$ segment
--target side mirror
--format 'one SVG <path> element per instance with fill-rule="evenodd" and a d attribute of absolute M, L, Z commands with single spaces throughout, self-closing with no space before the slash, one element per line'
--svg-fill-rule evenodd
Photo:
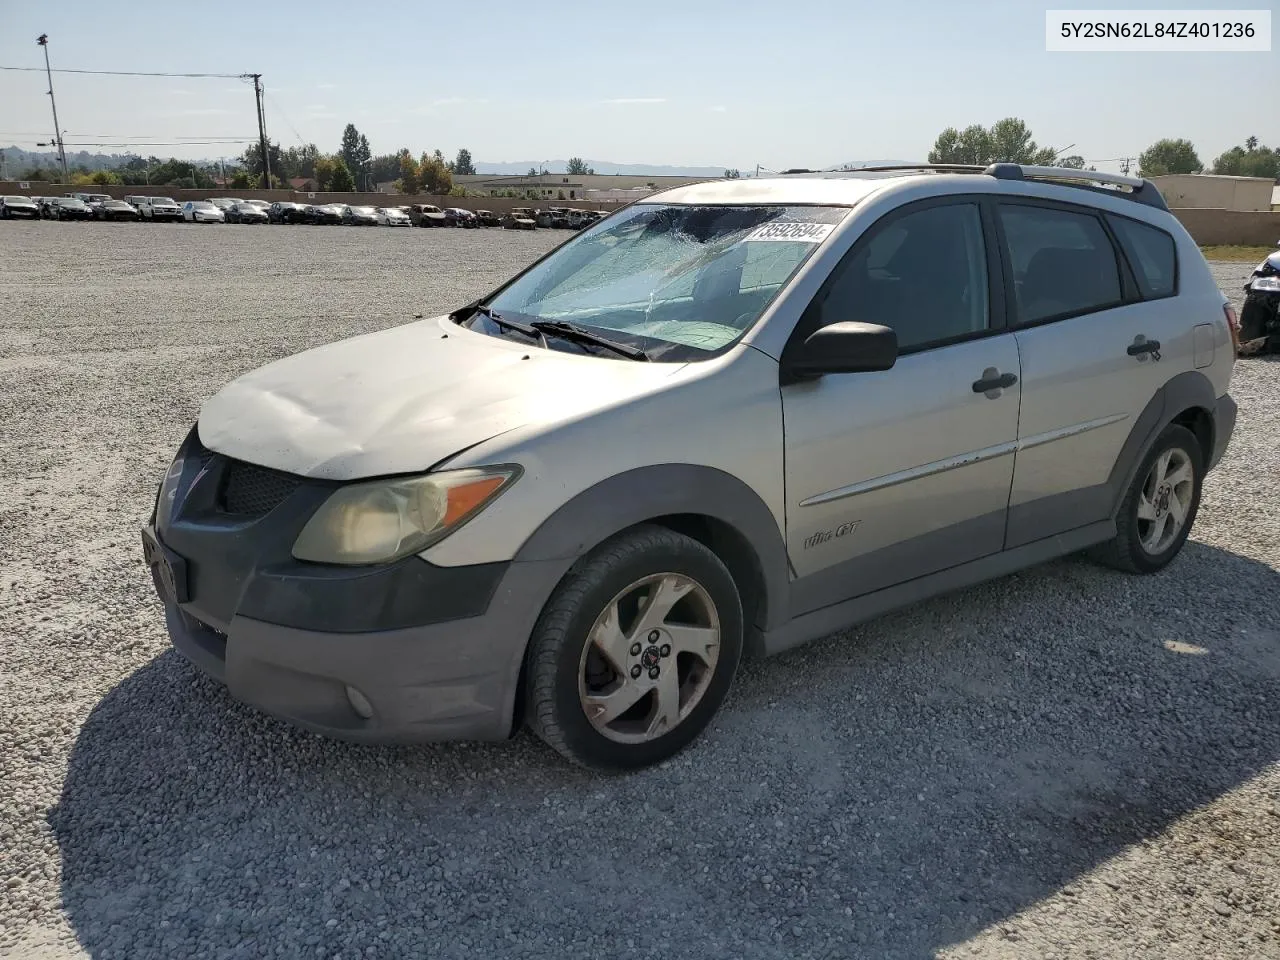
<path fill-rule="evenodd" d="M 862 322 L 844 321 L 823 326 L 811 333 L 792 357 L 786 358 L 783 367 L 783 384 L 813 378 L 826 374 L 882 371 L 892 368 L 896 362 L 898 347 L 896 332 L 890 327 Z"/>

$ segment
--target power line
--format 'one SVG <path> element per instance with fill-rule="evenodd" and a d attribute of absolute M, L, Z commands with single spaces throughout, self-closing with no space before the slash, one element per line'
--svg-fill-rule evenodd
<path fill-rule="evenodd" d="M 66 136 L 85 136 L 106 138 L 114 140 L 135 141 L 143 144 L 154 141 L 161 141 L 161 138 L 176 135 L 158 135 L 106 134 L 99 132 L 65 131 Z M 184 137 L 183 142 L 224 141 L 238 141 L 252 139 L 252 135 L 242 136 L 220 135 L 192 135 Z M 40 132 L 0 132 L 0 137 L 42 137 L 47 135 Z"/>
<path fill-rule="evenodd" d="M 245 74 L 144 72 L 129 71 L 93 70 L 62 68 L 50 71 L 58 73 L 144 77 L 195 78 L 244 79 L 251 75 Z M 43 72 L 37 67 L 4 66 L 0 64 L 0 70 L 31 72 Z"/>
<path fill-rule="evenodd" d="M 305 147 L 309 145 L 302 136 L 289 118 L 280 107 L 277 101 L 267 93 L 264 87 L 263 95 L 272 105 L 278 114 L 284 121 L 294 134 L 301 146 Z"/>

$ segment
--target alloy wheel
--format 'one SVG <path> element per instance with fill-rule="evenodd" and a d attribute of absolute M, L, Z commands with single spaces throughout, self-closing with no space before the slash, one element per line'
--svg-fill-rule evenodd
<path fill-rule="evenodd" d="M 720 623 L 716 608 L 706 588 L 689 577 L 673 573 L 658 573 L 637 580 L 618 593 L 597 617 L 590 631 L 579 662 L 579 696 L 583 711 L 595 729 L 605 737 L 620 743 L 643 743 L 667 734 L 689 715 L 703 697 L 715 673 L 721 645 Z"/>
<path fill-rule="evenodd" d="M 1194 468 L 1188 453 L 1177 447 L 1173 447 L 1160 454 L 1152 465 L 1138 498 L 1137 508 L 1138 536 L 1143 549 L 1150 555 L 1159 555 L 1172 544 L 1184 527 L 1191 508 L 1195 485 Z"/>

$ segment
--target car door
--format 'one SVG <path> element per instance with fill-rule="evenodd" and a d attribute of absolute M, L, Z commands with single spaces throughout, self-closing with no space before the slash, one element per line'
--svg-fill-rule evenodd
<path fill-rule="evenodd" d="M 1108 480 L 1140 415 L 1170 377 L 1194 367 L 1194 334 L 1168 300 L 1176 290 L 1174 239 L 1149 225 L 1129 221 L 1132 227 L 1090 208 L 1025 198 L 1000 200 L 998 207 L 1004 258 L 1011 281 L 1010 310 L 1021 361 L 1023 394 L 1006 545 L 1011 548 L 1108 518 L 1116 493 Z M 1116 237 L 1119 231 L 1135 236 L 1152 258 L 1143 257 L 1153 272 L 1137 277 Z"/>
<path fill-rule="evenodd" d="M 1000 551 L 1002 547 L 1017 430 L 1020 383 L 1016 342 L 1004 328 L 1004 297 L 990 203 L 960 196 L 906 205 L 875 223 L 840 261 L 792 334 L 793 341 L 828 323 L 852 320 L 888 325 L 897 332 L 900 354 L 891 370 L 831 375 L 783 386 L 787 542 L 794 573 L 792 614 L 798 614 Z"/>

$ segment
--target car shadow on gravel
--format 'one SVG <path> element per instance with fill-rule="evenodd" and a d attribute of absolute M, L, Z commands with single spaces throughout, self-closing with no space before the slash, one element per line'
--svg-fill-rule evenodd
<path fill-rule="evenodd" d="M 377 748 L 330 742 L 298 732 L 238 704 L 169 651 L 125 679 L 100 702 L 79 733 L 59 803 L 48 816 L 61 849 L 63 909 L 92 957 L 431 956 L 928 957 L 1062 890 L 1089 883 L 1088 871 L 1253 777 L 1280 756 L 1280 634 L 1273 619 L 1280 574 L 1262 563 L 1193 542 L 1170 570 L 1156 577 L 1126 577 L 1073 558 L 944 598 L 744 669 L 720 721 L 696 746 L 658 769 L 605 779 L 569 767 L 526 734 L 504 744 Z"/>

